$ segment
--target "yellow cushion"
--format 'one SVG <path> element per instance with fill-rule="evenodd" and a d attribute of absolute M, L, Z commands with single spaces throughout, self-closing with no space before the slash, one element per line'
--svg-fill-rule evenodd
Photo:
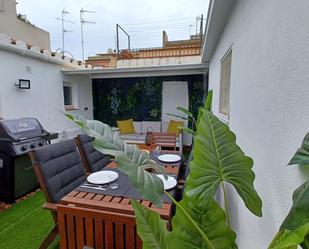
<path fill-rule="evenodd" d="M 134 127 L 133 123 L 133 119 L 129 119 L 127 120 L 117 121 L 117 124 L 120 131 L 120 135 L 127 134 L 131 134 L 136 133 Z"/>
<path fill-rule="evenodd" d="M 179 136 L 179 134 L 181 131 L 182 130 L 178 128 L 178 126 L 182 126 L 185 124 L 183 123 L 185 122 L 181 121 L 170 120 L 168 127 L 167 132 L 172 133 L 176 133 L 176 136 Z"/>

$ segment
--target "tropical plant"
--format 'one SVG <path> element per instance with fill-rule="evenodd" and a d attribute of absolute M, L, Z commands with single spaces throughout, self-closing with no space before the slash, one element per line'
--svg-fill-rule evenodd
<path fill-rule="evenodd" d="M 69 114 L 65 114 L 68 118 L 72 120 L 89 135 L 95 137 L 95 140 L 93 144 L 95 148 L 105 154 L 111 155 L 115 157 L 115 160 L 118 164 L 119 169 L 128 175 L 131 183 L 140 193 L 143 197 L 149 200 L 159 207 L 162 203 L 162 196 L 164 192 L 163 184 L 159 177 L 154 174 L 152 174 L 147 170 L 154 169 L 163 174 L 167 179 L 167 176 L 163 168 L 150 159 L 149 153 L 142 151 L 135 145 L 126 143 L 113 133 L 109 125 L 100 122 L 95 120 L 86 120 L 81 116 L 76 116 Z"/>
<path fill-rule="evenodd" d="M 178 126 L 179 129 L 183 130 L 183 131 L 193 135 L 196 135 L 196 131 L 197 121 L 198 121 L 201 109 L 200 107 L 198 110 L 198 117 L 195 117 L 194 114 L 187 109 L 183 107 L 177 107 L 177 110 L 183 113 L 183 115 L 180 115 L 172 113 L 165 113 L 169 116 L 175 117 L 179 119 L 190 121 L 191 121 L 191 128 L 189 128 L 182 126 Z M 207 110 L 211 111 L 212 103 L 213 90 L 210 90 L 207 95 L 206 101 L 204 107 Z"/>
<path fill-rule="evenodd" d="M 225 182 L 230 183 L 236 190 L 246 205 L 252 213 L 258 216 L 262 215 L 261 207 L 262 202 L 254 188 L 253 183 L 255 176 L 252 170 L 253 160 L 246 156 L 236 144 L 236 138 L 227 125 L 223 123 L 210 112 L 210 106 L 209 101 L 210 93 L 203 108 L 200 108 L 196 126 L 195 145 L 193 149 L 193 160 L 190 164 L 190 173 L 186 182 L 183 201 L 178 202 L 167 192 L 163 190 L 163 184 L 156 175 L 144 170 L 149 167 L 163 172 L 162 168 L 150 160 L 148 153 L 143 153 L 135 146 L 126 144 L 121 140 L 113 135 L 109 126 L 96 121 L 87 121 L 68 115 L 90 135 L 96 138 L 94 144 L 95 148 L 104 153 L 114 155 L 120 169 L 128 175 L 131 183 L 141 194 L 145 198 L 157 205 L 161 204 L 163 194 L 167 195 L 176 206 L 176 213 L 172 220 L 173 231 L 168 231 L 166 226 L 157 213 L 152 211 L 132 200 L 132 204 L 136 213 L 137 231 L 143 242 L 143 248 L 171 249 L 182 248 L 229 249 L 238 248 L 235 242 L 236 234 L 231 230 L 228 208 L 228 201 L 225 189 Z M 225 210 L 222 209 L 214 199 L 216 192 L 220 186 L 223 192 L 225 203 Z"/>
<path fill-rule="evenodd" d="M 280 227 L 279 231 L 271 243 L 268 249 L 296 249 L 299 244 L 303 249 L 309 249 L 309 180 L 308 180 L 295 190 L 293 194 L 293 204 L 287 216 Z M 309 164 L 309 132 L 305 137 L 301 146 L 290 161 L 288 165 L 299 165 L 303 166 Z"/>
<path fill-rule="evenodd" d="M 35 25 L 30 22 L 26 15 L 22 14 L 19 13 L 17 16 L 18 19 L 22 21 L 35 27 Z"/>

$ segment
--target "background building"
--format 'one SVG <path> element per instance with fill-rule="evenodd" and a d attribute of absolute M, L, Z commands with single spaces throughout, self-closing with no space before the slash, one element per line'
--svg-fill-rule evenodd
<path fill-rule="evenodd" d="M 203 35 L 191 35 L 189 39 L 185 40 L 169 41 L 167 33 L 163 30 L 162 41 L 162 47 L 154 48 L 142 48 L 138 49 L 122 50 L 117 53 L 110 50 L 105 54 L 98 54 L 95 56 L 89 57 L 86 63 L 91 65 L 95 67 L 112 68 L 126 68 L 137 67 L 150 66 L 171 65 L 188 64 L 199 63 L 201 58 Z"/>

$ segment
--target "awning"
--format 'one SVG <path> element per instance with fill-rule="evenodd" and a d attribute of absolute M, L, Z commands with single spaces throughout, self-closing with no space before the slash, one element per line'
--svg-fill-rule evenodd
<path fill-rule="evenodd" d="M 85 68 L 87 69 L 66 70 L 62 70 L 64 75 L 79 75 L 88 76 L 93 79 L 98 78 L 119 78 L 140 77 L 144 77 L 167 76 L 191 75 L 204 74 L 208 74 L 208 63 L 203 64 L 195 64 L 179 65 L 157 66 L 145 67 L 123 68 L 111 68 L 95 69 L 91 69 Z"/>

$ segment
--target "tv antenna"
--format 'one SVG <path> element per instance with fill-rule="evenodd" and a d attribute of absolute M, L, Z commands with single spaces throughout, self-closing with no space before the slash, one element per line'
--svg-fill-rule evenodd
<path fill-rule="evenodd" d="M 74 22 L 71 22 L 71 21 L 64 18 L 65 16 L 66 15 L 70 13 L 69 11 L 65 10 L 65 8 L 63 8 L 61 18 L 57 17 L 56 16 L 56 20 L 60 20 L 62 23 L 62 51 L 65 51 L 65 45 L 64 47 L 65 41 L 65 33 L 72 32 L 74 32 L 70 30 L 66 30 L 64 24 L 65 22 L 69 23 L 74 24 Z"/>
<path fill-rule="evenodd" d="M 195 25 L 190 24 L 188 27 L 189 27 L 189 36 L 191 36 L 191 28 L 195 26 Z"/>
<path fill-rule="evenodd" d="M 201 39 L 202 39 L 204 31 L 204 20 L 207 20 L 205 19 L 203 14 L 199 15 L 201 16 L 196 17 L 196 35 L 200 35 Z M 206 24 L 207 26 L 207 23 Z M 198 30 L 199 29 L 201 30 Z"/>
<path fill-rule="evenodd" d="M 93 21 L 89 21 L 85 20 L 84 15 L 86 13 L 95 13 L 97 12 L 86 10 L 83 9 L 83 7 L 80 11 L 80 15 L 81 31 L 81 37 L 82 53 L 82 59 L 84 62 L 84 41 L 83 28 L 84 24 L 95 24 L 97 23 Z"/>

